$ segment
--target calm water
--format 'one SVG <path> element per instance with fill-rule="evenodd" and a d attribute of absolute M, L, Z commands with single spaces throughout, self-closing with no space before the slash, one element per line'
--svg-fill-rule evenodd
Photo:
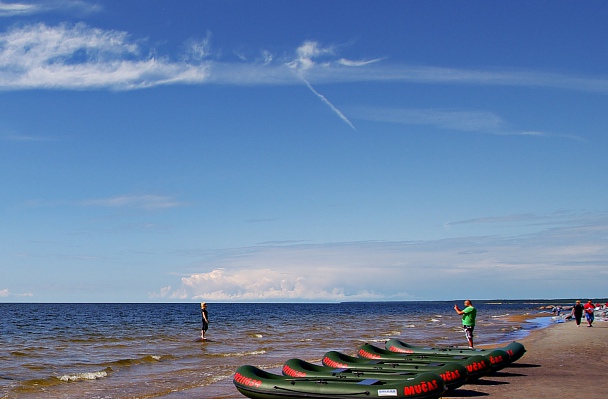
<path fill-rule="evenodd" d="M 210 324 L 207 343 L 195 342 L 200 334 L 200 304 L 0 304 L 0 398 L 165 398 L 243 398 L 232 385 L 231 377 L 239 365 L 250 364 L 272 369 L 280 367 L 284 361 L 294 356 L 317 363 L 328 350 L 338 350 L 352 355 L 361 344 L 368 342 L 383 346 L 384 341 L 392 337 L 416 344 L 462 345 L 466 343 L 460 328 L 460 317 L 452 310 L 453 302 L 383 302 L 377 303 L 304 304 L 209 304 Z M 501 343 L 520 338 L 527 330 L 541 327 L 540 323 L 513 324 L 507 321 L 504 315 L 537 314 L 542 301 L 517 301 L 503 303 L 475 302 L 478 312 L 476 343 Z"/>

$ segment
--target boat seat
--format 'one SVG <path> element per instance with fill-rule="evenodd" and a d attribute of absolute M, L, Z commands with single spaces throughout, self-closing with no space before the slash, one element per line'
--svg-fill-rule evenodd
<path fill-rule="evenodd" d="M 379 382 L 379 380 L 377 379 L 366 379 L 357 383 L 357 384 L 364 385 L 373 385 Z"/>
<path fill-rule="evenodd" d="M 347 368 L 337 368 L 332 370 L 332 373 L 341 373 L 346 371 L 350 369 Z"/>

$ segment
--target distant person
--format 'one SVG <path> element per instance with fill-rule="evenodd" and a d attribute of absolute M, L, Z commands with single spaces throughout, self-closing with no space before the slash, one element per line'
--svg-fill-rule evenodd
<path fill-rule="evenodd" d="M 473 306 L 471 300 L 465 300 L 464 303 L 465 308 L 461 310 L 455 303 L 454 308 L 457 314 L 462 315 L 462 323 L 463 329 L 469 345 L 469 348 L 474 349 L 473 337 L 473 333 L 475 325 L 476 314 L 477 310 Z"/>
<path fill-rule="evenodd" d="M 588 327 L 592 327 L 592 324 L 594 320 L 594 314 L 595 306 L 590 299 L 584 306 L 585 313 L 587 324 L 588 322 Z"/>
<path fill-rule="evenodd" d="M 201 303 L 202 326 L 201 331 L 201 338 L 204 342 L 206 339 L 205 334 L 208 329 L 209 323 L 209 318 L 207 308 L 207 304 L 203 302 L 204 303 Z"/>
<path fill-rule="evenodd" d="M 584 309 L 584 306 L 582 305 L 580 300 L 577 300 L 574 305 L 572 309 L 572 315 L 575 319 L 577 327 L 580 326 L 581 321 Z"/>

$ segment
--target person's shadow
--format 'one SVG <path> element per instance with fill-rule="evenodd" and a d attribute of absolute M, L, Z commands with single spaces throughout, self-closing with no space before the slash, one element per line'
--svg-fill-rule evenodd
<path fill-rule="evenodd" d="M 456 398 L 461 397 L 474 397 L 489 396 L 490 394 L 473 390 L 469 389 L 465 389 L 459 388 L 458 389 L 450 391 L 445 392 L 443 396 L 444 397 L 452 397 Z"/>
<path fill-rule="evenodd" d="M 537 364 L 516 363 L 515 363 L 513 363 L 509 365 L 508 368 L 532 368 L 541 367 L 541 365 Z"/>

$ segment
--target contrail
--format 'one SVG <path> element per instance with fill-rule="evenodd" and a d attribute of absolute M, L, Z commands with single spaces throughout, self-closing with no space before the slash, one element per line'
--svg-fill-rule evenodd
<path fill-rule="evenodd" d="M 324 96 L 315 90 L 312 86 L 304 77 L 300 76 L 299 76 L 305 83 L 310 90 L 326 104 L 346 123 L 354 130 L 356 131 L 355 127 L 343 113 L 338 109 Z"/>

